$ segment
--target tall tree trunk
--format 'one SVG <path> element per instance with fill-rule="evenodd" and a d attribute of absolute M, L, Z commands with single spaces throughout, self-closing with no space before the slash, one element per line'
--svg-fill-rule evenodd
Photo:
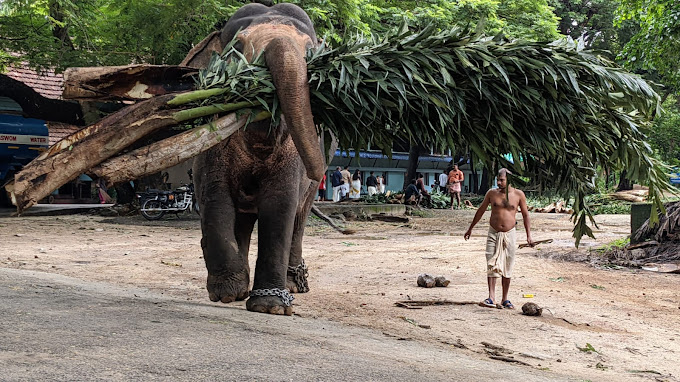
<path fill-rule="evenodd" d="M 408 163 L 407 170 L 404 180 L 403 189 L 405 189 L 410 184 L 411 180 L 416 178 L 416 173 L 418 164 L 419 156 L 423 149 L 417 144 L 411 144 L 409 151 L 409 159 Z"/>
<path fill-rule="evenodd" d="M 54 23 L 52 31 L 53 36 L 61 42 L 62 47 L 66 48 L 69 50 L 76 50 L 72 42 L 68 33 L 68 20 L 65 21 L 65 15 L 59 2 L 54 0 L 49 0 L 49 14 L 53 19 L 62 24 Z"/>
<path fill-rule="evenodd" d="M 480 196 L 481 195 L 485 195 L 491 187 L 491 184 L 492 180 L 490 176 L 490 172 L 486 165 L 483 169 L 482 171 L 481 182 L 478 192 L 479 191 Z"/>
<path fill-rule="evenodd" d="M 621 173 L 620 179 L 616 190 L 617 192 L 619 191 L 632 190 L 633 188 L 633 184 L 627 177 L 627 173 L 624 169 Z"/>
<path fill-rule="evenodd" d="M 470 157 L 471 183 L 471 187 L 470 191 L 476 195 L 479 191 L 478 173 L 475 167 L 474 162 L 474 155 L 471 151 L 470 153 Z"/>

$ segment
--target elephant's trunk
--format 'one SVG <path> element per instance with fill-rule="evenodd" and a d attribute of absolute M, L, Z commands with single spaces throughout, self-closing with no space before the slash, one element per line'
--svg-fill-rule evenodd
<path fill-rule="evenodd" d="M 304 45 L 300 43 L 300 35 L 279 35 L 269 42 L 265 51 L 265 58 L 272 75 L 284 118 L 292 138 L 305 166 L 308 178 L 316 181 L 320 181 L 325 171 L 326 166 L 325 159 L 320 149 L 318 136 L 311 109 Z"/>

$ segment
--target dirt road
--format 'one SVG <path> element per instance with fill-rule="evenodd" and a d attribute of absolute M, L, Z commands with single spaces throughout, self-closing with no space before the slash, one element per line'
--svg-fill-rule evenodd
<path fill-rule="evenodd" d="M 430 218 L 414 218 L 409 225 L 369 222 L 348 223 L 358 233 L 350 236 L 339 235 L 318 221 L 310 223 L 304 245 L 305 257 L 310 269 L 310 293 L 296 296 L 295 311 L 300 317 L 319 318 L 381 331 L 386 339 L 416 340 L 454 353 L 487 359 L 489 351 L 529 363 L 524 367 L 548 370 L 559 375 L 594 381 L 678 380 L 680 368 L 676 360 L 680 354 L 680 296 L 677 292 L 680 276 L 633 270 L 596 269 L 587 265 L 559 260 L 574 253 L 571 225 L 566 215 L 531 214 L 534 240 L 554 238 L 553 244 L 519 250 L 510 298 L 518 309 L 524 302 L 531 301 L 549 309 L 539 318 L 522 316 L 518 311 L 490 309 L 472 305 L 432 306 L 417 310 L 394 307 L 394 301 L 437 299 L 456 301 L 479 301 L 486 297 L 483 250 L 486 231 L 485 220 L 480 223 L 467 243 L 461 237 L 473 215 L 473 211 L 438 211 Z M 0 218 L 0 266 L 50 272 L 82 279 L 145 288 L 174 297 L 203 301 L 208 300 L 204 287 L 206 273 L 199 244 L 200 230 L 197 218 L 148 222 L 139 217 L 110 218 L 82 216 Z M 598 217 L 597 240 L 584 240 L 580 254 L 588 247 L 604 244 L 628 235 L 629 217 L 612 215 Z M 416 276 L 423 272 L 446 276 L 453 282 L 446 288 L 423 289 L 416 286 Z M 251 269 L 255 263 L 257 238 L 254 234 L 251 252 Z M 507 352 L 495 350 L 482 343 L 505 348 Z M 533 299 L 521 298 L 524 293 L 535 294 Z M 245 303 L 231 304 L 245 310 Z M 524 241 L 524 234 L 519 233 L 518 242 Z"/>

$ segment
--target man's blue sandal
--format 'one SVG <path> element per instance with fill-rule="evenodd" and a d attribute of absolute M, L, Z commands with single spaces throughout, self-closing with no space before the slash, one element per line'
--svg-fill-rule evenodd
<path fill-rule="evenodd" d="M 509 301 L 511 300 L 506 300 L 502 302 L 502 306 L 507 309 L 515 309 L 514 305 Z"/>
<path fill-rule="evenodd" d="M 484 300 L 480 305 L 487 307 L 494 308 L 496 308 L 496 306 L 494 302 L 489 298 L 488 298 Z"/>

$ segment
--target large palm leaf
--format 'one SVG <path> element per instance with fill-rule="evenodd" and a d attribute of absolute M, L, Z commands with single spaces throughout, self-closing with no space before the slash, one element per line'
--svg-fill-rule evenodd
<path fill-rule="evenodd" d="M 596 52 L 583 50 L 570 40 L 547 44 L 503 40 L 499 38 L 477 38 L 457 28 L 436 33 L 430 28 L 414 33 L 404 27 L 385 36 L 357 37 L 333 48 L 321 47 L 308 53 L 308 66 L 314 115 L 323 130 L 335 134 L 343 148 L 379 147 L 388 155 L 394 139 L 403 139 L 429 147 L 468 147 L 489 166 L 495 161 L 522 174 L 543 180 L 574 200 L 574 235 L 578 242 L 584 234 L 593 236 L 585 217 L 593 218 L 583 198 L 592 191 L 597 165 L 605 165 L 615 169 L 626 169 L 631 179 L 649 185 L 654 210 L 663 209 L 659 191 L 669 188 L 662 169 L 653 157 L 645 136 L 649 121 L 659 108 L 659 97 L 644 79 L 627 72 Z M 199 86 L 220 94 L 202 102 L 208 103 L 250 100 L 276 115 L 278 102 L 266 68 L 260 59 L 249 64 L 228 46 L 225 55 L 215 58 L 199 77 Z M 511 163 L 503 158 L 508 153 L 523 160 Z M 534 173 L 525 173 L 526 168 L 536 169 Z"/>

